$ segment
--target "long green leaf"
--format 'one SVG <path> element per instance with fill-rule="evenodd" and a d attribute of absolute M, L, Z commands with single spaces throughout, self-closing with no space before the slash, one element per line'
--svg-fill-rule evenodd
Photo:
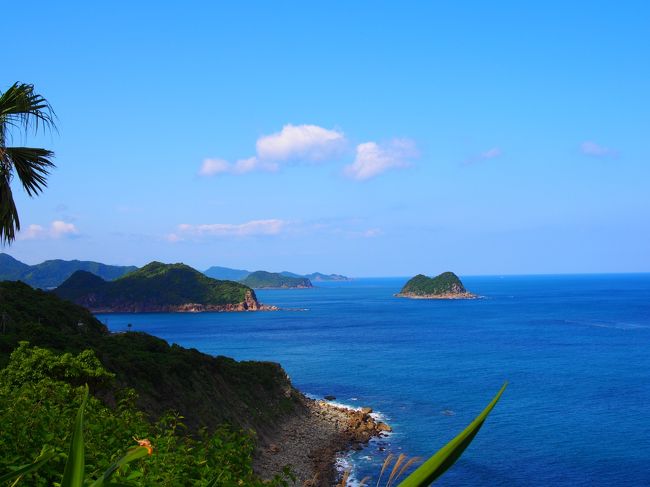
<path fill-rule="evenodd" d="M 44 464 L 57 454 L 53 449 L 49 448 L 41 453 L 36 459 L 33 463 L 22 466 L 15 470 L 0 476 L 0 484 L 3 484 L 12 480 L 17 479 L 40 468 Z"/>
<path fill-rule="evenodd" d="M 497 394 L 484 410 L 457 436 L 436 453 L 405 479 L 400 483 L 398 487 L 423 487 L 429 485 L 454 464 L 474 438 L 485 421 L 488 415 L 497 403 L 507 386 L 507 381 Z"/>
<path fill-rule="evenodd" d="M 82 487 L 84 482 L 85 458 L 83 432 L 84 412 L 88 397 L 88 386 L 86 385 L 84 397 L 83 401 L 77 413 L 68 456 L 65 467 L 61 487 Z"/>
<path fill-rule="evenodd" d="M 149 455 L 149 450 L 143 446 L 137 446 L 128 450 L 127 453 L 109 467 L 100 478 L 91 484 L 91 487 L 102 487 L 107 480 L 121 467 L 129 463 Z"/>

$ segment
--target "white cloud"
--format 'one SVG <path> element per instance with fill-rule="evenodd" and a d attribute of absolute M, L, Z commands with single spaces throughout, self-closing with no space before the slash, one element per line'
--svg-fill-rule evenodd
<path fill-rule="evenodd" d="M 45 228 L 41 225 L 33 224 L 29 225 L 26 230 L 20 232 L 17 237 L 20 240 L 32 240 L 55 239 L 59 239 L 65 237 L 75 236 L 79 233 L 74 224 L 65 222 L 61 220 L 56 220 L 51 222 L 49 228 Z"/>
<path fill-rule="evenodd" d="M 283 161 L 301 159 L 311 161 L 320 161 L 340 154 L 345 145 L 345 137 L 343 133 L 337 130 L 330 130 L 314 125 L 298 125 L 286 124 L 281 131 L 270 135 L 260 137 L 257 141 L 256 146 L 257 154 L 260 159 L 274 161 Z"/>
<path fill-rule="evenodd" d="M 617 151 L 611 149 L 598 144 L 592 141 L 586 141 L 581 144 L 580 149 L 583 154 L 595 157 L 615 157 L 618 155 Z"/>
<path fill-rule="evenodd" d="M 182 240 L 186 237 L 201 237 L 205 236 L 228 237 L 238 237 L 268 235 L 277 235 L 287 228 L 289 222 L 277 219 L 269 219 L 265 220 L 254 220 L 239 224 L 214 223 L 214 224 L 179 224 L 176 232 L 166 236 L 166 239 L 171 242 L 175 242 Z"/>
<path fill-rule="evenodd" d="M 409 139 L 394 139 L 386 144 L 378 144 L 375 142 L 367 142 L 358 145 L 356 149 L 356 157 L 353 163 L 344 167 L 344 174 L 352 179 L 361 180 L 366 180 L 374 177 L 390 169 L 409 167 L 409 160 L 419 156 L 414 142 Z"/>

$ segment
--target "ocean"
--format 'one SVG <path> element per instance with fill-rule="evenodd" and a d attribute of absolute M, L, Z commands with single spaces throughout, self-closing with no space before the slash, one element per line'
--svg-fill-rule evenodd
<path fill-rule="evenodd" d="M 507 379 L 509 386 L 472 444 L 457 463 L 435 485 L 440 486 L 650 486 L 650 274 L 613 275 L 461 277 L 467 289 L 483 297 L 476 300 L 411 300 L 392 297 L 408 279 L 392 278 L 358 279 L 351 282 L 318 283 L 314 289 L 256 291 L 261 302 L 285 308 L 278 312 L 179 314 L 110 314 L 97 316 L 114 331 L 126 330 L 128 326 L 210 354 L 231 356 L 239 360 L 269 360 L 281 363 L 298 389 L 317 398 L 333 394 L 338 402 L 355 407 L 370 406 L 395 429 L 388 437 L 372 441 L 366 449 L 348 454 L 341 462 L 353 467 L 353 477 L 377 476 L 384 458 L 389 452 L 428 457 L 455 436 L 482 410 Z"/>

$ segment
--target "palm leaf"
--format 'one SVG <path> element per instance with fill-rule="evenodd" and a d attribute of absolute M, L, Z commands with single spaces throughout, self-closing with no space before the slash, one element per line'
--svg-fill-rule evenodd
<path fill-rule="evenodd" d="M 404 480 L 400 483 L 398 487 L 421 487 L 429 485 L 454 464 L 474 438 L 485 421 L 488 415 L 497 403 L 507 386 L 507 381 L 497 394 L 484 410 L 457 436 L 424 463 Z"/>
<path fill-rule="evenodd" d="M 4 243 L 8 243 L 14 240 L 16 230 L 20 230 L 20 221 L 10 185 L 10 180 L 9 175 L 0 169 L 0 242 Z"/>
<path fill-rule="evenodd" d="M 23 127 L 26 131 L 32 124 L 36 132 L 40 123 L 47 128 L 55 129 L 55 115 L 48 101 L 40 95 L 34 92 L 33 85 L 17 82 L 0 95 L 0 130 L 2 130 L 4 136 L 4 124 Z"/>
<path fill-rule="evenodd" d="M 54 154 L 49 150 L 37 148 L 17 147 L 8 147 L 4 149 L 4 162 L 13 166 L 25 190 L 29 196 L 34 196 L 43 190 L 47 185 L 46 177 L 54 166 L 51 160 Z"/>
<path fill-rule="evenodd" d="M 83 401 L 77 413 L 74 426 L 69 452 L 64 471 L 61 487 L 82 487 L 84 482 L 85 457 L 83 433 L 84 411 L 88 398 L 88 386 L 86 386 Z"/>
<path fill-rule="evenodd" d="M 57 454 L 51 447 L 43 450 L 33 463 L 22 466 L 15 470 L 0 476 L 0 484 L 14 480 L 18 481 L 23 476 L 36 470 Z M 11 485 L 15 485 L 15 483 Z"/>

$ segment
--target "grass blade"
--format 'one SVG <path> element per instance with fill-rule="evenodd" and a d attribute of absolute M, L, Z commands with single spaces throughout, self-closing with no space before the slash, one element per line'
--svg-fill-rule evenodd
<path fill-rule="evenodd" d="M 84 397 L 83 401 L 79 409 L 75 420 L 73 432 L 71 440 L 69 452 L 64 471 L 61 487 L 82 487 L 84 482 L 85 458 L 83 432 L 84 412 L 88 397 L 88 386 L 86 385 Z"/>
<path fill-rule="evenodd" d="M 400 483 L 398 487 L 421 487 L 429 485 L 454 464 L 474 438 L 480 429 L 487 417 L 498 401 L 503 393 L 507 385 L 507 381 L 497 394 L 484 410 L 457 436 L 436 453 Z"/>
<path fill-rule="evenodd" d="M 55 451 L 49 447 L 39 455 L 33 463 L 22 466 L 15 470 L 0 476 L 0 485 L 15 479 L 18 480 L 23 476 L 36 470 L 56 455 Z"/>

